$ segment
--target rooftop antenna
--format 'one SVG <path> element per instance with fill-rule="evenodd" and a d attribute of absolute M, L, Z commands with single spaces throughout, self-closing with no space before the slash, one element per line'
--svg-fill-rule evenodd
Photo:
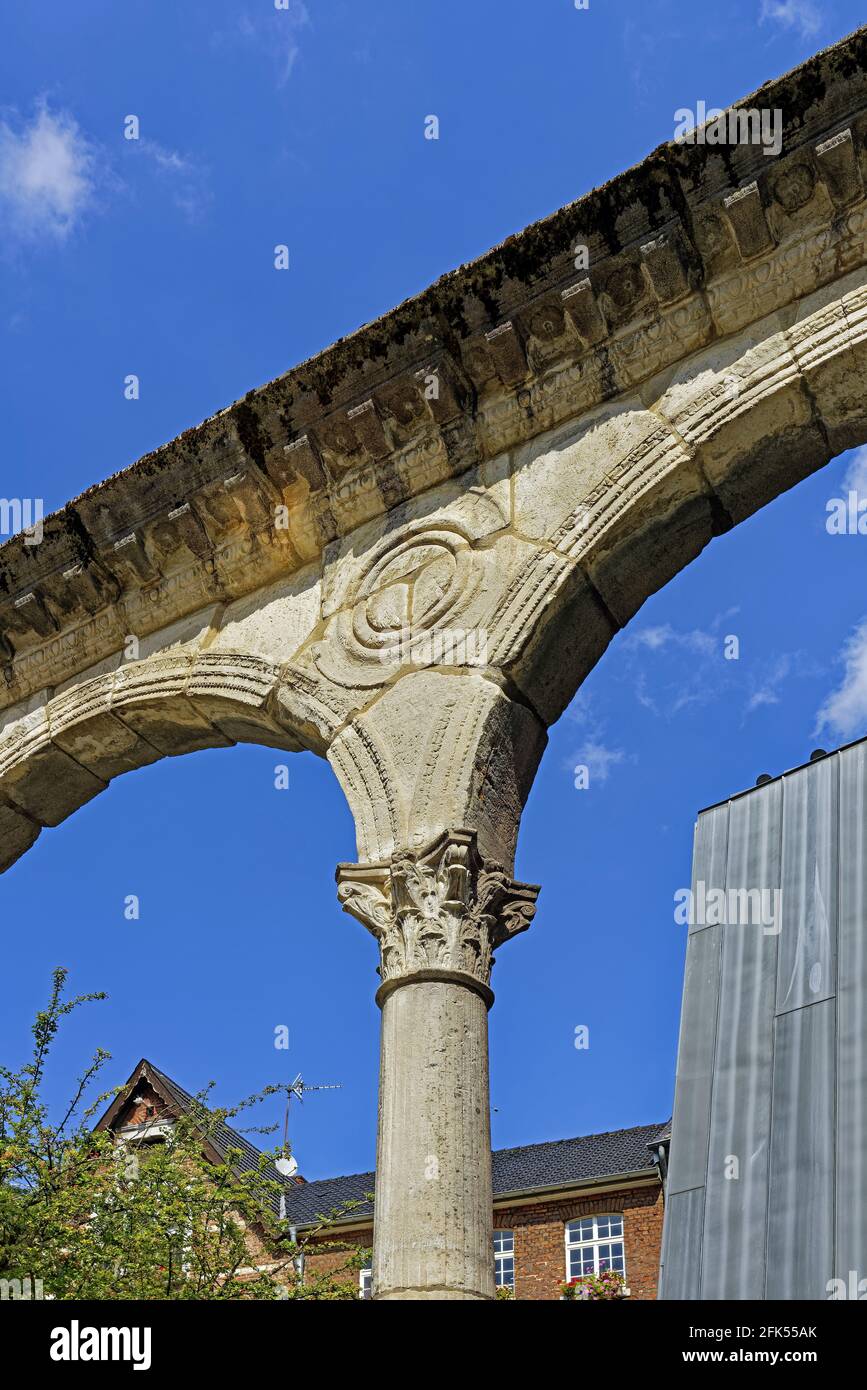
<path fill-rule="evenodd" d="M 342 1088 L 342 1083 L 312 1084 L 305 1083 L 300 1072 L 286 1088 L 287 1096 L 284 1119 L 282 1153 L 274 1162 L 277 1170 L 283 1177 L 292 1178 L 298 1170 L 298 1162 L 292 1154 L 288 1137 L 290 1104 L 293 1093 L 301 1103 L 306 1092 L 319 1091 Z M 285 1210 L 285 1197 L 281 1201 L 281 1217 Z"/>

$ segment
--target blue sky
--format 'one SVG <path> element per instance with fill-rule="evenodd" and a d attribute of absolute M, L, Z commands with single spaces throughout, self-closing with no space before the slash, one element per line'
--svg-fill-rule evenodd
<path fill-rule="evenodd" d="M 431 280 L 634 163 L 672 134 L 677 108 L 728 104 L 858 26 L 863 7 L 848 0 L 738 0 L 708 8 L 660 0 L 592 0 L 586 12 L 567 0 L 441 0 L 437 5 L 253 2 L 43 4 L 4 7 L 0 81 L 0 330 L 4 429 L 0 496 L 43 496 L 47 511 L 427 285 Z M 828 535 L 825 504 L 867 473 L 867 456 L 846 455 L 710 547 L 620 633 L 552 735 L 523 820 L 516 873 L 544 885 L 534 928 L 499 954 L 491 1019 L 493 1132 L 497 1147 L 660 1120 L 670 1114 L 685 935 L 673 922 L 673 893 L 688 882 L 696 810 L 867 729 L 867 599 L 861 537 Z M 19 1062 L 53 965 L 68 965 L 74 989 L 109 992 L 67 1027 L 49 1083 L 57 1098 L 96 1045 L 112 1050 L 111 1081 L 121 1081 L 143 1053 L 190 1089 L 214 1078 L 227 1102 L 302 1070 L 307 1081 L 341 1081 L 344 1089 L 307 1099 L 291 1133 L 303 1172 L 311 1178 L 373 1166 L 379 1033 L 373 940 L 336 905 L 334 864 L 354 857 L 353 823 L 329 766 L 308 754 L 291 758 L 288 790 L 274 789 L 275 752 L 249 746 L 168 760 L 116 781 L 0 878 L 0 1059 Z M 273 271 L 274 244 L 290 246 L 290 271 Z M 274 1027 L 289 1026 L 290 1054 L 274 1051 Z M 141 919 L 125 921 L 124 898 L 140 895 Z M 739 637 L 740 660 L 722 660 L 725 636 Z M 140 376 L 140 400 L 123 399 L 127 374 Z M 590 765 L 590 789 L 575 789 L 573 767 Z M 139 116 L 140 140 L 124 140 L 124 117 Z M 440 140 L 423 139 L 424 118 L 439 116 Z M 580 1024 L 590 1027 L 590 1049 L 573 1046 Z"/>

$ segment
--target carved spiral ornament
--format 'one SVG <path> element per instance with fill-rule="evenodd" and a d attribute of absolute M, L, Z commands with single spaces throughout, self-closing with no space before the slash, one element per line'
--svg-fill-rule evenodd
<path fill-rule="evenodd" d="M 324 645 L 316 662 L 326 676 L 342 684 L 381 685 L 407 663 L 422 666 L 442 661 L 441 647 L 435 640 L 437 634 L 448 635 L 462 628 L 464 617 L 481 583 L 481 567 L 475 563 L 469 537 L 459 527 L 439 527 L 391 536 L 376 549 L 355 588 L 352 601 L 336 618 L 340 661 L 335 661 L 333 649 Z"/>

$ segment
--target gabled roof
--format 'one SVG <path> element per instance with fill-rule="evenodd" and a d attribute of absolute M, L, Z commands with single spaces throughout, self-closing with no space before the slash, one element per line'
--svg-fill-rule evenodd
<path fill-rule="evenodd" d="M 649 1176 L 657 1172 L 653 1149 L 669 1137 L 671 1121 L 493 1151 L 492 1158 L 494 1199 L 626 1177 Z M 307 1226 L 337 1210 L 342 1221 L 371 1219 L 374 1206 L 367 1195 L 374 1191 L 374 1171 L 306 1182 L 284 1179 L 286 1220 L 298 1226 Z M 96 1127 L 109 1128 L 128 1099 L 129 1090 L 142 1076 L 148 1078 L 170 1107 L 180 1113 L 188 1111 L 195 1098 L 144 1058 L 115 1102 Z M 261 1152 L 229 1126 L 221 1123 L 210 1137 L 222 1160 L 230 1148 L 241 1149 L 240 1169 L 256 1170 Z M 281 1182 L 275 1168 L 269 1167 L 267 1176 Z M 346 1203 L 359 1203 L 347 1212 Z"/>
<path fill-rule="evenodd" d="M 147 1081 L 162 1099 L 170 1111 L 176 1115 L 188 1114 L 197 1103 L 195 1097 L 180 1086 L 148 1060 L 143 1058 L 134 1069 L 122 1090 L 94 1128 L 98 1130 L 111 1129 L 126 1105 L 135 1086 L 142 1081 Z M 212 1161 L 225 1162 L 230 1150 L 238 1151 L 238 1156 L 233 1159 L 233 1168 L 240 1172 L 260 1172 L 261 1151 L 239 1132 L 221 1120 L 209 1130 L 206 1146 Z M 285 1181 L 273 1165 L 269 1163 L 262 1171 L 265 1179 L 283 1184 L 288 1191 L 296 1185 L 294 1181 Z M 276 1211 L 279 1203 L 276 1197 L 272 1203 Z"/>
<path fill-rule="evenodd" d="M 649 1150 L 661 1128 L 658 1123 L 649 1125 L 495 1151 L 493 1155 L 493 1188 L 495 1197 L 510 1193 L 561 1186 L 570 1183 L 641 1173 L 655 1169 L 655 1162 Z"/>
<path fill-rule="evenodd" d="M 499 1150 L 492 1153 L 493 1193 L 495 1199 L 572 1185 L 578 1186 L 592 1181 L 656 1173 L 656 1164 L 650 1150 L 670 1127 L 656 1124 Z M 309 1182 L 287 1194 L 287 1215 L 297 1225 L 302 1227 L 348 1202 L 361 1203 L 345 1219 L 372 1217 L 373 1207 L 364 1195 L 374 1190 L 375 1173 L 371 1172 Z"/>

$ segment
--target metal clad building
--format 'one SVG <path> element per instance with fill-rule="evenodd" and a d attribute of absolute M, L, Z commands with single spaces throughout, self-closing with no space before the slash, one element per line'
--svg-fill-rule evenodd
<path fill-rule="evenodd" d="M 691 903 L 664 1228 L 660 1297 L 670 1299 L 828 1299 L 830 1280 L 867 1280 L 867 740 L 862 740 L 700 813 L 696 825 Z M 765 890 L 768 895 L 746 899 L 742 890 Z M 754 915 L 745 921 L 744 905 L 750 902 Z"/>

